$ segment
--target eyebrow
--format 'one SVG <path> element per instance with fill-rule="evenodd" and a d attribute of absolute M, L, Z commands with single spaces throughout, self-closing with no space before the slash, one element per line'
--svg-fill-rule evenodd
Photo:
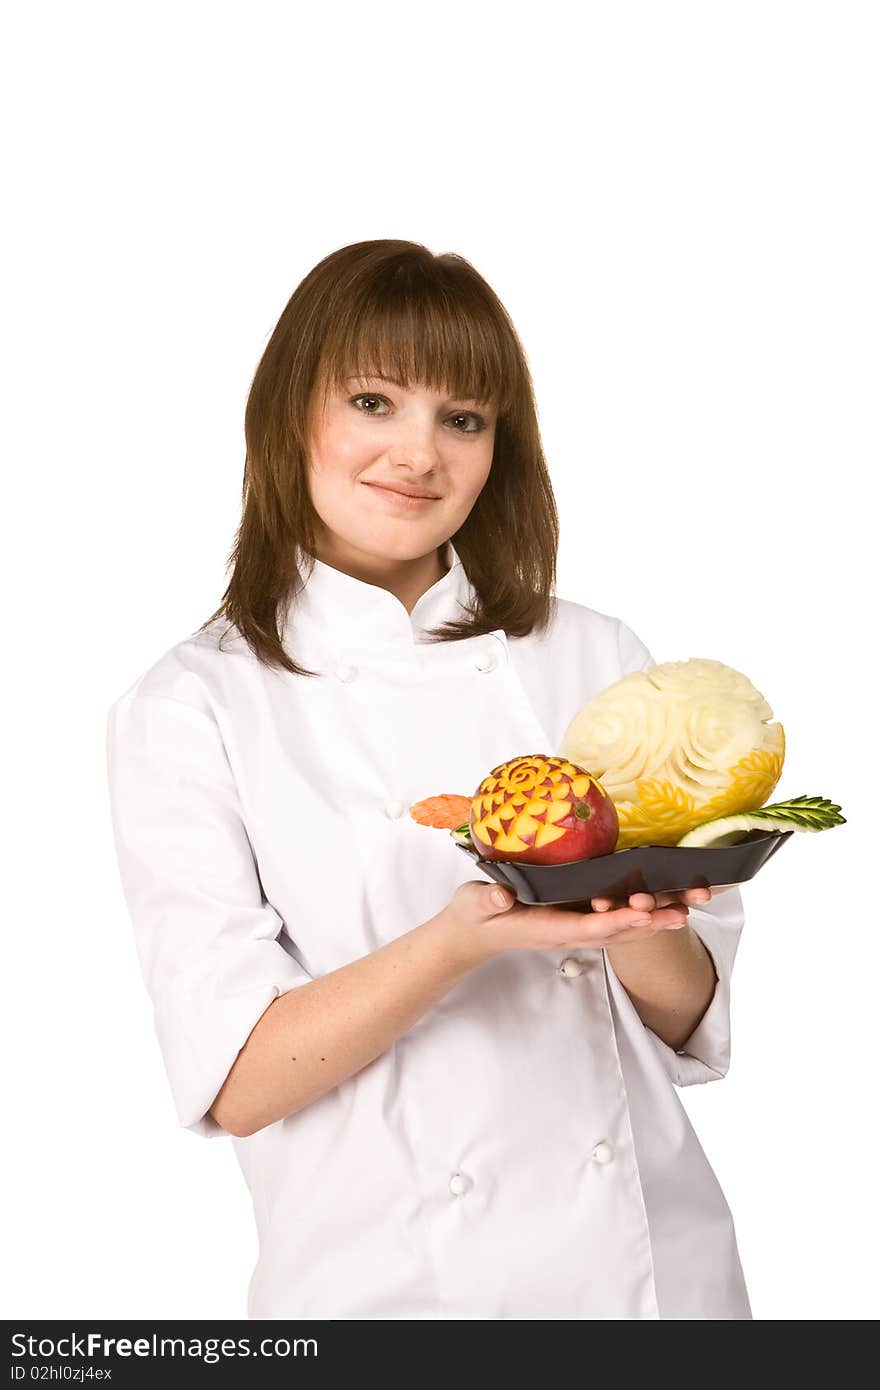
<path fill-rule="evenodd" d="M 348 381 L 374 380 L 383 381 L 395 385 L 405 390 L 404 383 L 395 378 L 385 377 L 378 375 L 364 374 L 349 377 Z"/>
<path fill-rule="evenodd" d="M 407 389 L 404 383 L 395 378 L 369 374 L 365 374 L 358 376 L 352 376 L 346 379 L 349 382 L 356 382 L 373 380 L 395 385 L 401 389 Z M 470 396 L 462 395 L 458 399 L 466 399 L 475 401 L 479 403 L 479 398 L 475 396 Z M 453 395 L 452 399 L 456 399 Z"/>

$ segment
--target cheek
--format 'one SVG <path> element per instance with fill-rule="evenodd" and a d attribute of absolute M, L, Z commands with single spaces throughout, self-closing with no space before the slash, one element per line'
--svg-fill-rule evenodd
<path fill-rule="evenodd" d="M 319 447 L 313 451 L 310 457 L 308 471 L 308 486 L 313 503 L 318 507 L 332 510 L 334 514 L 348 503 L 354 491 L 353 484 L 365 465 L 353 451 L 349 440 L 340 431 L 338 439 L 329 433 L 323 436 Z"/>
<path fill-rule="evenodd" d="M 491 472 L 492 460 L 492 450 L 491 445 L 486 452 L 482 454 L 479 460 L 471 460 L 471 467 L 468 474 L 469 486 L 468 490 L 471 500 L 475 500 L 482 490 Z"/>
<path fill-rule="evenodd" d="M 365 443 L 356 428 L 347 428 L 344 421 L 331 418 L 325 421 L 323 429 L 313 439 L 310 460 L 312 469 L 329 480 L 336 478 L 342 481 L 350 465 L 364 461 L 367 456 Z"/>

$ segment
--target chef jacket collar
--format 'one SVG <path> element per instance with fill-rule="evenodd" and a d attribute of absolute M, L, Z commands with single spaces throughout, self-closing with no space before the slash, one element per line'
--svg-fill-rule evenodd
<path fill-rule="evenodd" d="M 340 647 L 361 649 L 383 647 L 388 644 L 408 646 L 427 641 L 425 631 L 448 621 L 460 621 L 468 617 L 464 606 L 476 602 L 476 596 L 452 542 L 447 540 L 443 558 L 448 567 L 445 574 L 420 596 L 410 614 L 399 599 L 389 591 L 347 574 L 318 559 L 300 555 L 299 569 L 305 585 L 288 603 L 286 626 L 320 632 L 323 638 Z"/>

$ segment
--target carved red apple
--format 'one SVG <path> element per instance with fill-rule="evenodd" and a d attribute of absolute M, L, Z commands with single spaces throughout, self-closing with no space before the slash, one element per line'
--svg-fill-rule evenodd
<path fill-rule="evenodd" d="M 517 757 L 495 768 L 482 781 L 472 801 L 468 824 L 473 842 L 483 859 L 538 865 L 562 864 L 612 853 L 618 840 L 619 824 L 615 804 L 600 782 L 587 770 L 563 758 L 541 754 Z"/>

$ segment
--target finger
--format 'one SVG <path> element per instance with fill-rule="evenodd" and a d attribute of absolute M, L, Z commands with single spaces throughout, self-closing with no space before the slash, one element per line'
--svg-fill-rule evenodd
<path fill-rule="evenodd" d="M 614 946 L 651 939 L 656 934 L 651 928 L 641 927 L 628 927 L 615 933 L 612 940 L 600 944 Z"/>
<path fill-rule="evenodd" d="M 647 911 L 651 911 L 658 905 L 656 901 L 655 895 L 645 892 L 638 892 L 629 896 L 629 906 L 637 910 L 642 909 Z"/>
<path fill-rule="evenodd" d="M 707 888 L 696 888 L 691 890 L 668 891 L 661 892 L 656 895 L 658 907 L 665 906 L 675 903 L 683 903 L 689 906 L 697 906 L 709 900 L 715 890 Z"/>
<path fill-rule="evenodd" d="M 626 944 L 630 942 L 642 942 L 654 939 L 665 930 L 672 931 L 673 927 L 660 928 L 653 925 L 646 927 L 638 927 L 634 926 L 622 928 L 611 937 L 605 944 L 612 947 L 621 944 Z M 683 922 L 678 925 L 684 927 Z"/>
<path fill-rule="evenodd" d="M 656 930 L 661 930 L 680 927 L 686 925 L 689 919 L 689 909 L 685 903 L 671 904 L 664 908 L 656 909 L 651 915 L 651 925 Z"/>
<path fill-rule="evenodd" d="M 642 914 L 652 911 L 659 903 L 655 895 L 645 892 L 638 892 L 626 898 L 598 897 L 590 900 L 594 911 L 608 911 L 616 908 L 621 909 L 628 906 L 638 911 Z"/>
<path fill-rule="evenodd" d="M 687 920 L 687 909 L 682 903 L 648 913 L 639 909 L 621 908 L 605 915 L 588 914 L 585 920 L 587 932 L 591 940 L 603 944 L 610 939 L 617 940 L 621 933 L 639 930 L 642 936 L 647 937 L 662 929 L 683 926 Z"/>
<path fill-rule="evenodd" d="M 585 932 L 591 944 L 603 945 L 611 937 L 615 937 L 619 931 L 634 928 L 644 929 L 650 926 L 652 917 L 647 913 L 625 908 L 618 908 L 608 912 L 588 914 L 584 918 Z"/>
<path fill-rule="evenodd" d="M 686 905 L 681 914 L 669 920 L 664 920 L 660 925 L 659 930 L 670 930 L 681 929 L 689 924 L 689 915 Z"/>
<path fill-rule="evenodd" d="M 706 902 L 710 900 L 712 896 L 712 890 L 709 888 L 696 888 L 686 891 L 683 895 L 683 900 L 687 903 L 693 905 L 698 905 Z"/>
<path fill-rule="evenodd" d="M 680 930 L 688 924 L 688 915 L 686 907 L 681 904 L 677 906 L 672 905 L 668 909 L 656 910 L 651 914 L 647 924 L 630 922 L 622 924 L 613 931 L 604 933 L 605 944 L 610 945 L 632 941 L 643 941 L 653 938 L 660 932 L 667 930 Z M 601 926 L 607 927 L 609 919 L 602 919 Z M 597 921 L 595 931 L 600 933 L 600 922 Z"/>

